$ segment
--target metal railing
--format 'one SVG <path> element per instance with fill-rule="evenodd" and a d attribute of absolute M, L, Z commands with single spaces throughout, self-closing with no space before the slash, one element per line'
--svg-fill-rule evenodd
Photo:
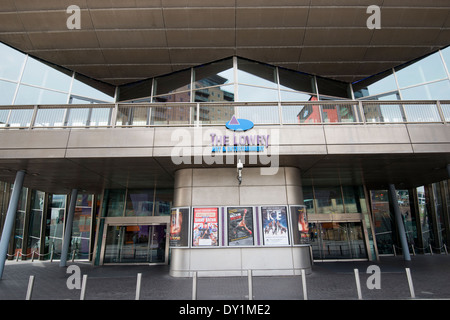
<path fill-rule="evenodd" d="M 353 101 L 319 101 L 271 103 L 240 103 L 236 102 L 222 103 L 160 103 L 126 104 L 64 105 L 0 106 L 0 129 L 33 129 L 96 128 L 142 127 L 171 126 L 207 126 L 222 125 L 231 119 L 232 115 L 253 121 L 255 125 L 301 125 L 334 124 L 357 124 L 362 125 L 375 124 L 422 123 L 438 123 L 445 124 L 450 121 L 450 101 L 438 101 L 434 100 L 420 101 Z"/>

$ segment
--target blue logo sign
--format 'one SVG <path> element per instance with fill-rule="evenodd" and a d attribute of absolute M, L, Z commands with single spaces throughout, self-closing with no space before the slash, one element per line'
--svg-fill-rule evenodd
<path fill-rule="evenodd" d="M 226 128 L 231 130 L 234 131 L 245 131 L 249 130 L 253 128 L 254 124 L 252 121 L 245 119 L 238 119 L 233 115 L 231 119 L 231 120 L 226 123 Z"/>

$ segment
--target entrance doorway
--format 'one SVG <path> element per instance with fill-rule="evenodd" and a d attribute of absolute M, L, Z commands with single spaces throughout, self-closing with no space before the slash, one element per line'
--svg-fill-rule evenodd
<path fill-rule="evenodd" d="M 367 253 L 363 235 L 363 231 L 361 222 L 323 222 L 319 223 L 310 223 L 311 244 L 313 252 L 313 258 L 317 260 L 358 259 L 367 259 Z"/>
<path fill-rule="evenodd" d="M 138 263 L 153 264 L 167 264 L 168 258 L 168 241 L 166 241 L 167 224 L 149 224 L 144 225 L 107 225 L 106 230 L 106 236 L 104 244 L 103 264 L 125 264 L 130 263 L 134 264 Z"/>

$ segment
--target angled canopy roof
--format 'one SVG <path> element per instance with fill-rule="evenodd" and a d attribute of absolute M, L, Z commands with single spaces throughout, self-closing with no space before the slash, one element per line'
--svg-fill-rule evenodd
<path fill-rule="evenodd" d="M 65 11 L 74 1 L 69 0 L 2 0 L 0 4 L 0 41 L 31 55 L 113 85 L 119 85 L 171 72 L 234 55 L 296 70 L 349 82 L 358 80 L 430 53 L 450 44 L 450 2 L 446 0 L 423 1 L 413 0 L 224 0 L 80 0 L 75 3 L 81 8 L 80 30 L 69 30 L 66 23 L 71 14 Z M 366 11 L 369 5 L 378 5 L 381 9 L 381 29 L 369 30 L 365 24 L 370 15 Z"/>

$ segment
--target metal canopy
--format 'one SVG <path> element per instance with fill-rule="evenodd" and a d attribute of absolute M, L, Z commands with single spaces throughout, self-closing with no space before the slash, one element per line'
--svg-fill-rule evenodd
<path fill-rule="evenodd" d="M 64 0 L 19 1 L 5 0 L 0 3 L 1 41 L 33 56 L 113 85 L 119 85 L 171 72 L 234 55 L 296 70 L 349 82 L 358 80 L 420 57 L 450 44 L 450 4 L 448 0 L 419 1 L 415 0 L 296 0 L 271 1 L 265 0 L 150 0 L 81 0 L 76 3 L 81 9 L 80 30 L 68 30 L 66 23 L 71 14 L 65 11 L 74 1 Z M 369 5 L 378 5 L 381 9 L 381 29 L 368 30 L 365 23 L 370 16 L 366 11 Z"/>

